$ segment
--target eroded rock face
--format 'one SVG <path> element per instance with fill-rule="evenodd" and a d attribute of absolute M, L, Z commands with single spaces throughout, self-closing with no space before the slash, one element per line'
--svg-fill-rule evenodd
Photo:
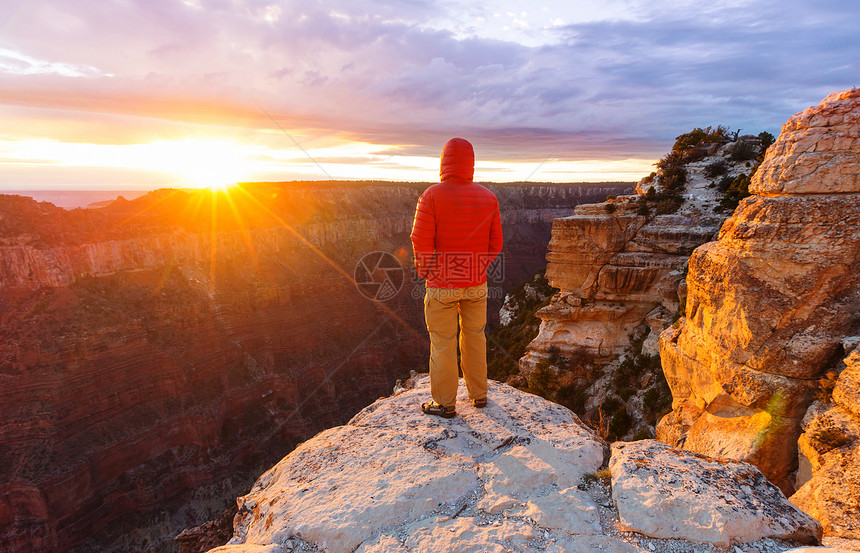
<path fill-rule="evenodd" d="M 618 508 L 621 526 L 625 529 L 660 538 L 677 538 L 710 543 L 727 549 L 732 543 L 744 543 L 767 537 L 798 540 L 803 543 L 817 544 L 822 536 L 820 524 L 788 502 L 784 495 L 765 478 L 757 468 L 749 464 L 705 457 L 651 440 L 629 443 L 619 442 L 613 443 L 611 461 L 613 498 Z"/>
<path fill-rule="evenodd" d="M 790 499 L 793 503 L 820 521 L 828 535 L 855 540 L 860 539 L 860 397 L 856 394 L 860 388 L 860 350 L 855 350 L 845 361 L 846 368 L 840 374 L 833 392 L 832 403 L 814 403 L 803 422 L 804 432 L 798 441 L 800 467 L 797 480 L 798 490 Z"/>
<path fill-rule="evenodd" d="M 528 376 L 542 359 L 547 359 L 549 348 L 557 348 L 564 355 L 585 354 L 609 361 L 625 352 L 633 335 L 650 334 L 643 351 L 652 355 L 657 354 L 657 337 L 679 310 L 681 302 L 679 292 L 688 258 L 696 247 L 714 238 L 726 216 L 716 211 L 720 195 L 712 185 L 714 178 L 705 176 L 707 166 L 718 159 L 723 162 L 729 175 L 735 176 L 747 170 L 744 163 L 714 155 L 685 165 L 687 182 L 680 209 L 672 214 L 655 214 L 653 204 L 648 215 L 642 213 L 648 185 L 637 184 L 637 195 L 621 196 L 604 203 L 578 205 L 573 216 L 553 220 L 552 235 L 548 248 L 546 276 L 552 286 L 561 289 L 548 306 L 536 313 L 542 321 L 539 334 L 529 346 L 520 363 L 521 374 Z"/>
<path fill-rule="evenodd" d="M 660 348 L 664 371 L 673 393 L 673 411 L 658 425 L 658 438 L 703 454 L 724 456 L 753 463 L 788 495 L 794 491 L 791 473 L 796 467 L 796 440 L 800 433 L 800 422 L 817 387 L 817 378 L 840 350 L 840 340 L 855 333 L 860 321 L 860 180 L 860 90 L 831 94 L 820 104 L 791 118 L 754 178 L 750 189 L 755 195 L 745 199 L 721 229 L 718 240 L 697 248 L 690 258 L 686 312 L 679 329 L 667 329 L 661 337 Z"/>
<path fill-rule="evenodd" d="M 682 278 L 682 269 L 694 247 L 710 239 L 716 231 L 721 220 L 717 217 L 691 213 L 679 215 L 659 215 L 650 219 L 634 214 L 606 214 L 602 204 L 576 207 L 574 217 L 556 219 L 553 223 L 553 236 L 550 242 L 546 275 L 551 284 L 561 290 L 549 305 L 537 313 L 542 321 L 540 334 L 530 346 L 521 363 L 523 373 L 527 375 L 551 344 L 566 353 L 583 350 L 598 357 L 618 355 L 629 345 L 629 338 L 644 323 L 647 316 L 658 308 L 665 313 L 677 311 L 679 303 L 677 287 Z"/>

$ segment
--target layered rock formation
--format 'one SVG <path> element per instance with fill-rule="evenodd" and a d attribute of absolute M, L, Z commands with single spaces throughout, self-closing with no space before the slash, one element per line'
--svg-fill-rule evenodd
<path fill-rule="evenodd" d="M 668 410 L 672 398 L 660 369 L 658 336 L 679 317 L 685 300 L 684 278 L 690 253 L 698 246 L 714 238 L 722 221 L 728 216 L 726 183 L 745 181 L 762 146 L 759 137 L 732 137 L 724 130 L 710 134 L 697 128 L 703 142 L 689 150 L 680 149 L 681 137 L 668 155 L 658 162 L 658 171 L 642 180 L 636 187 L 637 194 L 612 198 L 601 204 L 577 205 L 573 216 L 554 220 L 547 261 L 546 278 L 560 291 L 535 315 L 540 318 L 540 329 L 519 361 L 518 374 L 507 381 L 513 385 L 528 385 L 531 390 L 567 405 L 612 439 L 654 438 L 654 425 Z"/>
<path fill-rule="evenodd" d="M 66 211 L 21 197 L 0 196 L 0 417 L 0 546 L 2 552 L 65 551 L 80 543 L 80 550 L 169 550 L 171 538 L 185 528 L 215 517 L 256 475 L 302 440 L 327 427 L 340 424 L 389 388 L 406 368 L 423 368 L 427 354 L 418 283 L 405 272 L 402 290 L 387 302 L 369 301 L 352 281 L 355 264 L 369 251 L 390 252 L 408 265 L 410 221 L 421 185 L 319 184 L 294 183 L 250 186 L 229 196 L 167 190 L 102 209 Z M 533 242 L 549 237 L 549 222 L 572 205 L 613 188 L 517 186 L 499 189 L 507 242 L 505 273 L 495 284 L 502 289 L 533 274 L 543 261 Z"/>
<path fill-rule="evenodd" d="M 749 187 L 754 195 L 744 200 L 720 231 L 719 240 L 698 248 L 690 258 L 685 316 L 677 327 L 665 330 L 659 341 L 663 368 L 674 397 L 673 410 L 658 426 L 658 438 L 696 452 L 744 460 L 754 464 L 786 493 L 794 491 L 792 472 L 797 468 L 796 444 L 802 419 L 824 371 L 842 357 L 841 339 L 856 334 L 860 321 L 860 93 L 857 89 L 828 95 L 821 103 L 790 118 Z"/>
<path fill-rule="evenodd" d="M 418 403 L 430 400 L 429 377 L 420 376 L 393 397 L 381 399 L 355 416 L 347 425 L 328 430 L 307 441 L 258 479 L 250 494 L 240 498 L 233 540 L 211 553 L 283 553 L 289 551 L 323 551 L 328 553 L 425 551 L 508 552 L 557 552 L 598 550 L 621 553 L 653 551 L 711 552 L 711 545 L 745 544 L 759 551 L 785 551 L 793 546 L 786 538 L 816 544 L 822 528 L 813 520 L 795 508 L 753 466 L 703 458 L 651 441 L 613 447 L 611 491 L 630 532 L 619 533 L 619 514 L 596 473 L 604 464 L 606 445 L 565 408 L 499 383 L 491 382 L 488 407 L 480 410 L 470 407 L 462 382 L 458 399 L 459 416 L 451 420 L 422 415 Z M 658 510 L 640 482 L 671 479 L 673 509 Z M 634 517 L 658 517 L 667 531 L 638 528 Z M 708 532 L 693 532 L 694 525 Z"/>
<path fill-rule="evenodd" d="M 680 208 L 673 213 L 660 214 L 646 203 L 646 193 L 651 184 L 639 183 L 636 195 L 619 197 L 604 203 L 576 206 L 573 216 L 554 220 L 547 258 L 546 277 L 559 292 L 549 305 L 537 313 L 542 321 L 539 335 L 530 345 L 520 364 L 523 374 L 529 374 L 552 346 L 556 347 L 563 353 L 575 355 L 583 352 L 604 359 L 616 358 L 629 347 L 633 336 L 647 333 L 646 353 L 657 354 L 657 335 L 669 325 L 681 302 L 678 291 L 689 256 L 696 247 L 712 239 L 725 217 L 718 210 L 720 194 L 713 186 L 713 179 L 705 176 L 705 167 L 717 160 L 724 160 L 727 174 L 734 176 L 746 170 L 746 163 L 726 158 L 733 144 L 727 144 L 703 159 L 686 164 L 687 182 Z M 660 189 L 660 174 L 653 184 Z"/>
<path fill-rule="evenodd" d="M 821 400 L 812 405 L 803 421 L 803 433 L 799 440 L 799 467 L 796 483 L 799 489 L 790 499 L 795 504 L 821 522 L 827 534 L 847 539 L 860 540 L 860 350 L 855 350 L 845 361 L 845 367 L 837 378 L 831 401 Z"/>

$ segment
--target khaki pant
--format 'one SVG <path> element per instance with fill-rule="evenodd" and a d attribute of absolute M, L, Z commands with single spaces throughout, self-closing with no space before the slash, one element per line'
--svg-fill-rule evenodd
<path fill-rule="evenodd" d="M 469 397 L 473 399 L 486 398 L 488 387 L 487 380 L 486 337 L 484 333 L 487 319 L 487 283 L 476 286 L 450 289 L 427 287 L 424 302 L 425 319 L 431 342 L 430 362 L 431 396 L 436 403 L 448 407 L 455 406 L 458 385 L 457 342 L 458 320 L 460 328 L 459 339 L 461 366 Z"/>

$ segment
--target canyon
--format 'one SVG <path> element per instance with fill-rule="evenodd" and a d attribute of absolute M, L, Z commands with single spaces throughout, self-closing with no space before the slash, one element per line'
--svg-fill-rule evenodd
<path fill-rule="evenodd" d="M 0 417 L 0 548 L 1 552 L 171 550 L 173 537 L 184 529 L 217 517 L 266 468 L 319 430 L 342 424 L 377 397 L 389 393 L 396 379 L 425 368 L 428 348 L 421 309 L 422 284 L 410 274 L 409 232 L 416 199 L 426 185 L 371 183 L 264 183 L 243 185 L 229 194 L 198 191 L 160 190 L 129 202 L 121 198 L 104 208 L 68 211 L 20 196 L 0 196 Z M 505 238 L 504 263 L 494 276 L 491 314 L 498 311 L 505 291 L 543 267 L 543 244 L 547 243 L 552 219 L 569 214 L 573 206 L 623 192 L 629 185 L 613 183 L 602 185 L 494 185 L 501 204 Z M 381 302 L 372 299 L 382 276 L 393 274 L 397 292 Z M 364 258 L 376 272 L 362 276 L 354 270 Z M 379 266 L 382 253 L 395 264 Z M 400 275 L 383 270 L 404 267 Z M 354 280 L 371 279 L 360 288 Z"/>
<path fill-rule="evenodd" d="M 98 528 L 125 504 L 178 505 L 188 527 L 194 509 L 241 488 L 237 474 L 262 474 L 251 488 L 240 491 L 232 538 L 217 553 L 324 551 L 410 551 L 437 547 L 470 551 L 712 551 L 716 548 L 774 553 L 822 543 L 834 551 L 860 550 L 860 472 L 860 89 L 834 93 L 789 119 L 767 152 L 761 135 L 700 142 L 666 157 L 635 191 L 567 210 L 536 205 L 572 199 L 549 187 L 499 189 L 509 248 L 499 289 L 524 281 L 541 265 L 535 239 L 549 240 L 547 280 L 559 290 L 539 312 L 541 330 L 518 364 L 527 387 L 548 369 L 560 379 L 580 368 L 559 359 L 580 360 L 604 390 L 587 406 L 600 412 L 609 395 L 627 396 L 615 415 L 646 403 L 662 378 L 671 402 L 652 426 L 638 420 L 607 444 L 608 429 L 600 420 L 590 428 L 566 408 L 492 381 L 489 407 L 482 411 L 466 406 L 454 420 L 426 417 L 414 407 L 429 395 L 427 376 L 403 374 L 427 362 L 419 309 L 420 283 L 408 282 L 387 302 L 368 301 L 350 278 L 351 268 L 369 251 L 386 252 L 408 266 L 407 230 L 418 187 L 404 186 L 386 206 L 379 193 L 354 184 L 351 212 L 374 213 L 364 227 L 339 210 L 345 190 L 308 191 L 303 208 L 269 207 L 254 225 L 237 224 L 247 205 L 219 208 L 198 198 L 170 208 L 171 192 L 131 206 L 120 203 L 58 230 L 19 212 L 51 209 L 34 203 L 3 211 L 0 236 L 12 262 L 0 265 L 1 321 L 15 332 L 3 335 L 4 420 L 16 420 L 18 430 L 4 430 L 3 474 L 11 474 L 0 496 L 0 514 L 14 551 L 55 548 Z M 283 192 L 264 187 L 252 194 L 258 207 L 281 203 Z M 146 550 L 156 538 L 127 529 L 124 542 Z M 123 242 L 146 238 L 157 227 L 160 241 L 143 252 Z M 183 476 L 198 483 L 195 498 L 177 496 Z M 111 208 L 124 225 L 104 227 Z M 389 395 L 363 408 L 368 394 Z M 506 307 L 502 327 L 519 316 Z M 214 519 L 220 511 L 211 507 L 202 518 Z M 308 440 L 311 428 L 330 428 Z M 174 401 L 147 401 L 158 393 Z M 370 274 L 390 274 L 377 264 Z"/>
<path fill-rule="evenodd" d="M 536 313 L 541 327 L 519 362 L 519 372 L 507 382 L 564 403 L 585 389 L 585 400 L 575 408 L 601 437 L 624 440 L 655 438 L 679 451 L 753 464 L 795 504 L 819 520 L 826 538 L 850 550 L 860 549 L 860 517 L 858 461 L 860 430 L 858 383 L 860 323 L 860 89 L 837 92 L 787 120 L 776 142 L 764 153 L 757 143 L 763 136 L 725 137 L 719 142 L 700 140 L 691 151 L 676 149 L 658 164 L 659 170 L 636 185 L 636 193 L 576 207 L 574 215 L 554 220 L 545 279 L 559 291 Z M 679 160 L 686 179 L 671 206 L 661 209 L 661 197 L 671 199 L 672 158 Z M 652 422 L 646 421 L 664 377 L 671 405 Z M 518 319 L 522 308 L 505 306 L 505 322 Z M 697 133 L 709 139 L 710 129 Z M 689 487 L 683 477 L 674 483 Z M 619 509 L 623 498 L 612 497 Z"/>

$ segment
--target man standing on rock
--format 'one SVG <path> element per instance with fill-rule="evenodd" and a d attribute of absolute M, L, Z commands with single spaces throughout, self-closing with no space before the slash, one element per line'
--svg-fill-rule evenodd
<path fill-rule="evenodd" d="M 429 187 L 421 196 L 417 205 L 411 236 L 417 273 L 427 281 L 424 302 L 425 319 L 431 341 L 430 368 L 432 402 L 421 404 L 423 413 L 450 418 L 456 416 L 456 398 L 458 386 L 457 341 L 458 321 L 459 327 L 460 365 L 470 399 L 476 408 L 486 407 L 488 389 L 485 328 L 487 317 L 487 269 L 501 251 L 503 240 L 498 201 L 488 189 L 473 182 L 475 157 L 472 145 L 462 138 L 453 138 L 444 146 L 441 157 L 440 183 Z"/>

